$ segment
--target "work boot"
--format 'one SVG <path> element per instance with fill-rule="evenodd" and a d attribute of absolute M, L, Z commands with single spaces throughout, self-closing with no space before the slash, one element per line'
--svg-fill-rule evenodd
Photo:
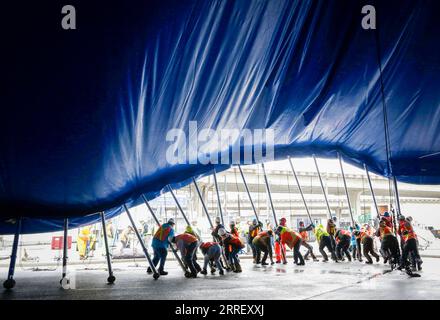
<path fill-rule="evenodd" d="M 280 260 L 276 260 L 276 263 L 279 264 L 282 262 Z"/>
<path fill-rule="evenodd" d="M 224 271 L 223 270 L 219 270 L 219 274 L 222 275 L 224 275 Z"/>
<path fill-rule="evenodd" d="M 168 275 L 168 272 L 162 270 L 158 272 L 160 273 L 159 274 L 163 276 Z"/>
<path fill-rule="evenodd" d="M 380 261 L 380 257 L 378 257 L 380 256 L 376 257 L 376 262 L 378 263 Z"/>
<path fill-rule="evenodd" d="M 313 259 L 314 262 L 319 262 L 319 258 L 318 260 L 315 256 Z"/>
<path fill-rule="evenodd" d="M 149 274 L 153 273 L 152 269 L 150 268 L 152 267 L 148 267 L 147 270 L 148 275 Z"/>
<path fill-rule="evenodd" d="M 212 268 L 211 270 L 211 274 L 214 275 L 216 273 L 216 269 Z"/>
<path fill-rule="evenodd" d="M 373 262 L 371 261 L 367 261 L 364 263 L 369 264 L 373 264 Z"/>
<path fill-rule="evenodd" d="M 384 258 L 384 264 L 388 264 L 387 263 L 389 259 L 388 255 L 387 257 L 386 255 Z"/>
<path fill-rule="evenodd" d="M 262 262 L 261 265 L 264 266 L 268 265 L 268 263 L 266 262 Z"/>
<path fill-rule="evenodd" d="M 207 275 L 207 270 L 206 269 L 202 269 L 204 270 L 200 271 L 201 274 L 206 275 Z"/>
<path fill-rule="evenodd" d="M 418 272 L 419 271 L 423 270 L 422 269 L 422 265 L 423 261 L 419 260 L 417 263 Z"/>
<path fill-rule="evenodd" d="M 197 273 L 191 273 L 189 278 L 197 278 Z"/>
<path fill-rule="evenodd" d="M 241 265 L 239 263 L 236 263 L 235 266 L 235 271 L 233 272 L 240 273 L 242 272 Z"/>

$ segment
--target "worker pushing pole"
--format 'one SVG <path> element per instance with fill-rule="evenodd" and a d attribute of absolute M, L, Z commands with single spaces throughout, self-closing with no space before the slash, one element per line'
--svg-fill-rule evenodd
<path fill-rule="evenodd" d="M 375 208 L 377 213 L 377 217 L 381 216 L 380 215 L 380 214 L 376 198 L 372 184 L 368 168 L 366 164 L 364 164 L 364 167 L 366 174 L 369 185 L 370 193 L 371 193 Z"/>
<path fill-rule="evenodd" d="M 276 228 L 278 228 L 278 219 L 277 219 L 275 210 L 272 198 L 271 193 L 270 187 L 265 169 L 264 163 L 261 163 L 262 168 L 265 182 L 270 203 L 273 216 L 275 223 Z M 284 250 L 284 246 L 282 246 L 279 239 L 277 241 L 279 244 L 280 245 L 283 262 L 285 263 L 287 262 L 286 258 L 286 254 Z"/>
<path fill-rule="evenodd" d="M 13 242 L 11 255 L 7 279 L 4 281 L 3 285 L 6 290 L 10 290 L 11 289 L 15 286 L 16 282 L 14 279 L 14 276 L 16 260 L 18 248 L 19 240 L 21 229 L 21 224 L 22 222 L 21 217 L 16 220 L 17 224 Z"/>
<path fill-rule="evenodd" d="M 220 193 L 219 195 L 219 190 L 216 173 L 216 172 L 215 168 L 213 172 L 214 181 L 216 192 L 218 204 L 219 211 L 221 220 L 223 225 L 225 225 L 223 213 L 221 202 Z"/>
<path fill-rule="evenodd" d="M 258 222 L 259 220 L 259 218 L 254 204 L 251 196 L 250 193 L 246 180 L 243 173 L 242 169 L 240 165 L 238 165 L 238 166 L 241 176 L 242 177 L 245 188 L 250 202 L 255 216 L 257 220 Z"/>
<path fill-rule="evenodd" d="M 339 153 L 338 154 L 338 158 L 341 170 L 344 186 L 345 194 L 346 192 L 347 201 L 351 218 L 353 228 L 355 225 L 355 221 L 353 216 L 353 212 L 350 199 L 348 190 L 346 182 L 345 175 L 342 162 L 342 159 Z"/>
<path fill-rule="evenodd" d="M 103 234 L 104 242 L 106 253 L 106 257 L 108 268 L 109 276 L 107 279 L 108 283 L 113 284 L 116 278 L 113 274 L 113 273 L 110 254 L 109 249 L 107 234 L 105 217 L 105 213 L 101 212 L 100 214 L 101 218 Z"/>
<path fill-rule="evenodd" d="M 195 187 L 197 193 L 202 205 L 204 211 L 209 223 L 212 230 L 214 230 L 214 226 L 210 216 L 206 205 L 195 178 L 193 178 L 193 183 Z M 223 261 L 227 271 L 231 270 L 231 267 L 227 258 L 223 249 L 221 253 Z M 220 239 L 216 239 L 216 237 L 214 237 L 215 242 L 216 241 L 220 241 Z"/>
<path fill-rule="evenodd" d="M 183 271 L 185 275 L 185 277 L 189 277 L 190 276 L 190 272 L 188 271 L 186 267 L 183 263 L 176 250 L 173 246 L 171 242 L 168 240 L 169 245 L 175 257 Z M 144 194 L 142 194 L 142 198 L 150 213 L 158 226 L 159 227 L 161 226 L 160 222 L 156 216 L 147 199 Z"/>
<path fill-rule="evenodd" d="M 317 172 L 320 183 L 321 188 L 324 196 L 328 212 L 330 219 L 332 219 L 332 215 L 328 200 L 326 192 L 324 186 L 319 169 L 315 155 L 313 153 L 313 158 Z"/>
<path fill-rule="evenodd" d="M 147 248 L 139 232 L 127 206 L 124 204 L 123 206 L 125 210 L 133 228 L 139 242 L 140 243 L 144 253 L 146 257 L 150 267 L 153 272 L 153 277 L 156 281 L 160 276 L 160 275 L 157 271 L 153 263 Z"/>

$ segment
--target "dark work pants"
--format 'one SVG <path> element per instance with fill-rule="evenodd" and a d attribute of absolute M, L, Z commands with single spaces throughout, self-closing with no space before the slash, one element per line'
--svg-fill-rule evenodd
<path fill-rule="evenodd" d="M 303 264 L 305 263 L 302 255 L 300 251 L 300 249 L 302 241 L 301 239 L 298 239 L 297 243 L 295 244 L 293 248 L 293 252 L 294 260 L 295 264 Z"/>
<path fill-rule="evenodd" d="M 195 259 L 195 255 L 197 248 L 198 243 L 197 241 L 190 244 L 186 247 L 186 253 L 184 257 L 184 260 L 186 264 L 190 270 L 192 274 L 197 274 L 197 272 L 201 270 L 201 269 L 196 260 Z"/>
<path fill-rule="evenodd" d="M 336 260 L 336 255 L 331 243 L 331 239 L 330 236 L 322 236 L 319 245 L 319 250 L 321 254 L 323 257 L 324 261 L 326 261 L 328 260 L 328 256 L 324 250 L 324 248 L 327 248 L 330 253 L 333 260 Z"/>
<path fill-rule="evenodd" d="M 369 263 L 373 263 L 373 261 L 370 255 L 370 254 L 377 259 L 379 258 L 379 256 L 374 250 L 374 245 L 373 238 L 369 237 L 365 239 L 363 243 L 363 252 L 365 257 Z"/>
<path fill-rule="evenodd" d="M 338 244 L 337 243 L 336 250 L 337 258 L 342 260 L 343 256 L 344 252 L 350 262 L 351 260 L 351 256 L 348 250 L 350 245 L 350 239 L 344 238 L 343 239 L 342 238 Z"/>
<path fill-rule="evenodd" d="M 416 239 L 410 239 L 404 243 L 402 255 L 401 260 L 401 265 L 405 265 L 407 261 L 409 254 L 410 254 L 417 251 L 417 243 Z"/>
<path fill-rule="evenodd" d="M 164 270 L 164 267 L 168 251 L 166 248 L 157 248 L 153 247 L 153 252 L 154 254 L 153 261 L 152 261 L 155 267 L 159 262 L 159 266 L 158 270 L 159 272 Z"/>
<path fill-rule="evenodd" d="M 400 258 L 400 254 L 399 245 L 396 237 L 392 235 L 388 235 L 383 238 L 381 242 L 381 252 L 383 253 L 384 257 L 391 258 L 394 260 L 394 263 L 398 263 Z"/>
<path fill-rule="evenodd" d="M 273 262 L 272 249 L 270 248 L 268 248 L 268 246 L 256 244 L 255 246 L 257 253 L 256 260 L 259 264 L 260 260 L 260 258 L 262 263 L 266 262 L 268 255 L 269 257 L 271 262 Z M 261 259 L 261 252 L 263 252 L 263 258 Z"/>
<path fill-rule="evenodd" d="M 306 260 L 309 254 L 310 254 L 312 258 L 312 259 L 316 259 L 316 257 L 313 252 L 313 247 L 307 242 L 303 240 L 302 242 L 302 246 L 304 246 L 307 250 L 306 255 L 305 253 L 304 257 Z"/>

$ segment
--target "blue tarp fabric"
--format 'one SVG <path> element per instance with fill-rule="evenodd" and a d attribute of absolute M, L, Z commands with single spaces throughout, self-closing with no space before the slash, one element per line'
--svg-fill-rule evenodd
<path fill-rule="evenodd" d="M 173 127 L 189 133 L 189 121 L 197 121 L 198 128 L 274 129 L 275 157 L 306 156 L 335 157 L 338 151 L 348 163 L 360 166 L 366 163 L 371 171 L 386 176 L 395 175 L 399 181 L 421 184 L 440 184 L 440 178 L 440 1 L 433 1 L 281 0 L 162 0 L 158 1 L 71 1 L 77 12 L 77 30 L 61 29 L 61 3 L 34 1 L 28 4 L 3 4 L 2 33 L 2 73 L 6 80 L 1 94 L 0 158 L 0 234 L 13 232 L 14 226 L 9 219 L 25 215 L 24 233 L 60 230 L 63 217 L 71 217 L 74 226 L 95 221 L 100 217 L 95 213 L 105 210 L 109 216 L 119 213 L 122 202 L 133 204 L 142 192 L 150 199 L 156 197 L 166 185 L 183 186 L 192 177 L 211 173 L 214 166 L 200 164 L 170 164 L 166 158 L 167 148 L 166 135 Z M 368 4 L 376 6 L 377 30 L 362 29 L 362 7 Z M 391 173 L 388 166 L 384 121 L 384 110 L 388 119 Z"/>

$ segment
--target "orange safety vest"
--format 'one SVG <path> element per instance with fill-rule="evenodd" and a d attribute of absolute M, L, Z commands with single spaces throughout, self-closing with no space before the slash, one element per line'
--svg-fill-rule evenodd
<path fill-rule="evenodd" d="M 291 250 L 295 245 L 301 238 L 301 235 L 298 233 L 294 231 L 288 230 L 283 230 L 285 231 L 281 231 L 281 234 L 280 238 L 282 243 L 287 245 Z"/>
<path fill-rule="evenodd" d="M 218 243 L 216 242 L 205 242 L 201 244 L 200 247 L 204 249 L 207 249 L 211 247 L 211 246 L 218 245 Z"/>
<path fill-rule="evenodd" d="M 415 239 L 416 237 L 416 235 L 411 224 L 407 222 L 406 223 L 402 223 L 401 228 L 401 232 L 404 242 L 406 242 L 411 239 Z"/>
<path fill-rule="evenodd" d="M 351 237 L 351 233 L 349 231 L 342 229 L 339 230 L 339 235 L 338 239 L 343 235 L 345 235 L 349 237 Z"/>
<path fill-rule="evenodd" d="M 230 250 L 231 249 L 233 245 L 234 246 L 239 248 L 243 248 L 244 246 L 244 245 L 240 239 L 240 238 L 233 235 L 230 235 L 230 239 L 227 241 L 230 246 Z"/>
<path fill-rule="evenodd" d="M 257 236 L 260 231 L 260 227 L 257 226 L 256 228 L 251 231 L 250 232 L 250 236 L 253 238 Z"/>
<path fill-rule="evenodd" d="M 164 225 L 162 225 L 156 232 L 154 236 L 154 238 L 155 238 L 161 241 L 165 241 L 168 237 L 171 231 L 171 227 L 164 227 Z"/>
<path fill-rule="evenodd" d="M 386 226 L 384 227 L 380 227 L 380 238 L 382 239 L 386 236 L 393 235 L 392 229 L 390 227 Z"/>
<path fill-rule="evenodd" d="M 231 234 L 237 237 L 239 237 L 238 229 L 237 228 L 233 228 L 232 230 L 231 228 Z"/>
<path fill-rule="evenodd" d="M 198 241 L 197 237 L 196 237 L 193 235 L 188 233 L 185 233 L 178 235 L 174 238 L 176 238 L 176 242 L 182 240 L 184 243 L 189 244 L 193 243 Z"/>
<path fill-rule="evenodd" d="M 303 231 L 299 233 L 301 234 L 300 235 L 303 240 L 306 241 L 308 240 L 308 231 Z"/>

